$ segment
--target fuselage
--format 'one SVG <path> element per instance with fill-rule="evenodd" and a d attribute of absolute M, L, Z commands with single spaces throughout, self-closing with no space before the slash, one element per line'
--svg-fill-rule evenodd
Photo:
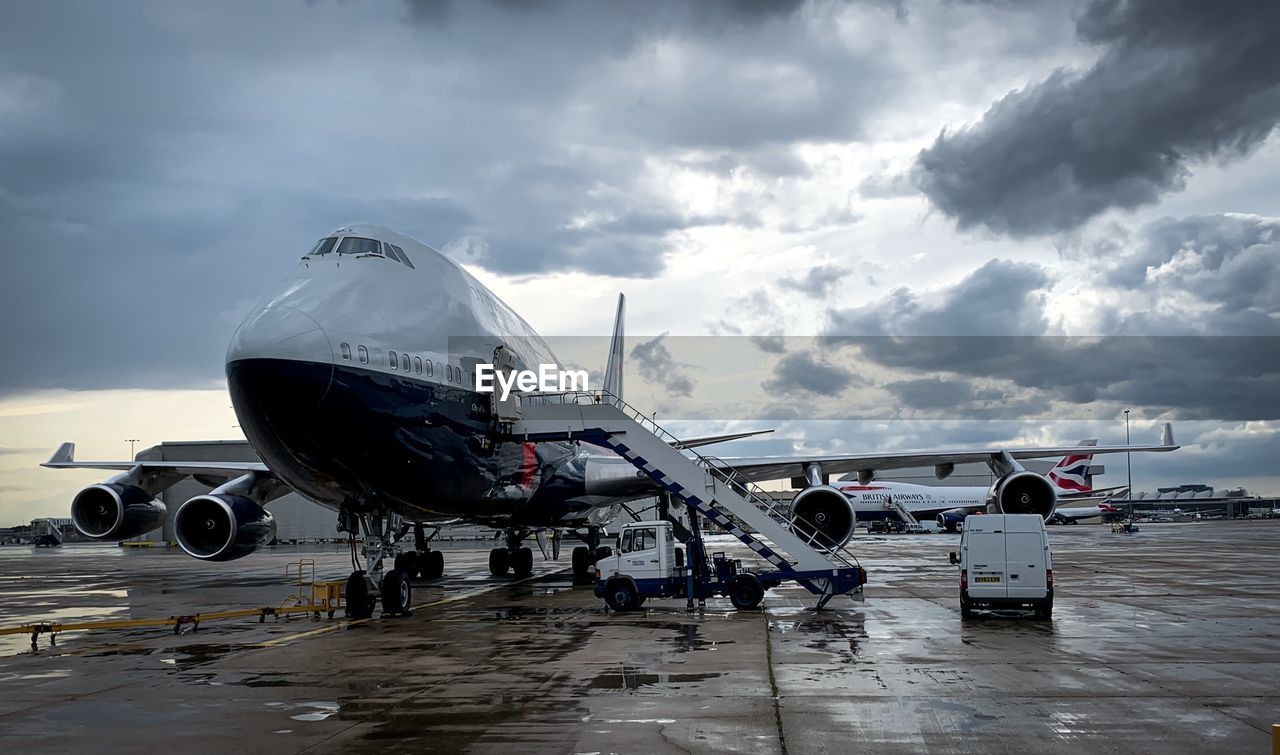
<path fill-rule="evenodd" d="M 984 487 L 936 487 L 903 482 L 878 481 L 865 485 L 850 482 L 836 483 L 836 487 L 848 497 L 858 520 L 865 521 L 895 516 L 889 505 L 889 498 L 904 507 L 914 515 L 929 516 L 955 508 L 980 508 L 985 506 L 988 490 Z"/>
<path fill-rule="evenodd" d="M 499 346 L 512 354 L 519 369 L 536 369 L 541 364 L 560 364 L 545 342 L 521 317 L 457 264 L 419 241 L 378 226 L 357 225 L 336 229 L 305 256 L 277 292 L 258 306 L 238 329 L 228 349 L 226 368 L 232 400 L 243 431 L 268 467 L 290 486 L 323 505 L 360 511 L 387 510 L 416 521 L 460 517 L 474 521 L 516 526 L 574 525 L 613 517 L 613 506 L 635 491 L 635 470 L 623 460 L 577 444 L 502 442 L 496 435 L 490 394 L 475 390 L 475 364 L 492 362 Z"/>

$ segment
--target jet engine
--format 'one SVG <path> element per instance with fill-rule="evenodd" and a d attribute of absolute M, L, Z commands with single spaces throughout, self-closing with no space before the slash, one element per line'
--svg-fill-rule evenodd
<path fill-rule="evenodd" d="M 947 532 L 955 532 L 962 523 L 971 510 L 962 508 L 955 508 L 938 513 L 936 521 L 940 528 Z"/>
<path fill-rule="evenodd" d="M 797 535 L 819 547 L 833 549 L 844 545 L 852 536 L 856 523 L 856 515 L 848 498 L 838 490 L 828 485 L 810 485 L 796 495 L 792 502 L 793 521 L 792 526 Z"/>
<path fill-rule="evenodd" d="M 992 487 L 988 496 L 988 506 L 997 513 L 1012 514 L 1037 514 L 1046 519 L 1052 516 L 1056 508 L 1057 498 L 1053 486 L 1041 475 L 1031 472 L 1022 471 L 1009 474 L 999 479 Z"/>
<path fill-rule="evenodd" d="M 174 519 L 174 534 L 180 547 L 191 556 L 208 561 L 229 561 L 249 555 L 258 547 L 275 539 L 276 524 L 271 514 L 252 499 L 241 495 L 214 493 L 192 497 L 177 509 Z"/>
<path fill-rule="evenodd" d="M 143 488 L 128 484 L 110 482 L 88 486 L 76 495 L 71 505 L 71 518 L 75 528 L 87 537 L 94 539 L 121 541 L 147 533 L 163 526 L 166 514 L 166 507 Z"/>

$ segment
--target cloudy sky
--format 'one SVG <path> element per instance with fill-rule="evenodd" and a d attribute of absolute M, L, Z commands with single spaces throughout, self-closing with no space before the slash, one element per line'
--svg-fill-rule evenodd
<path fill-rule="evenodd" d="M 773 439 L 724 449 L 744 454 L 1123 438 L 1122 408 L 1133 408 L 1135 435 L 1154 436 L 1159 420 L 1175 419 L 1184 451 L 1148 462 L 1138 485 L 1202 481 L 1280 494 L 1280 348 L 1280 142 L 1280 4 L 1268 1 L 716 0 L 633 3 L 490 0 L 104 3 L 89 1 L 11 4 L 0 27 L 0 260 L 0 525 L 63 512 L 73 491 L 96 476 L 33 469 L 59 440 L 78 440 L 82 457 L 121 457 L 125 441 L 238 437 L 221 374 L 225 345 L 242 317 L 327 229 L 356 220 L 388 224 L 447 251 L 549 336 L 607 334 L 617 291 L 628 292 L 636 394 L 692 429 L 756 422 L 781 428 Z M 728 337 L 764 397 L 739 415 L 720 415 L 697 402 L 724 376 L 683 353 L 710 336 Z"/>

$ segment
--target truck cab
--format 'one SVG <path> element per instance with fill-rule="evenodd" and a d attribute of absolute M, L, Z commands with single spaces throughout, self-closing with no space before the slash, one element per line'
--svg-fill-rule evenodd
<path fill-rule="evenodd" d="M 595 594 L 603 599 L 615 612 L 639 609 L 648 598 L 670 598 L 679 597 L 703 599 L 716 595 L 728 596 L 736 608 L 743 610 L 755 608 L 761 603 L 766 588 L 777 586 L 781 580 L 761 576 L 742 570 L 740 562 L 721 553 L 714 554 L 709 565 L 699 540 L 690 540 L 688 564 L 676 548 L 672 524 L 667 521 L 643 521 L 625 525 L 618 536 L 616 553 L 597 561 Z"/>
<path fill-rule="evenodd" d="M 1051 552 L 1043 518 L 1034 514 L 987 514 L 966 516 L 959 551 L 950 553 L 951 563 L 960 566 L 960 605 L 962 618 L 970 618 L 974 608 L 1003 609 L 1031 608 L 1038 619 L 1051 619 L 1053 603 L 1053 582 Z"/>

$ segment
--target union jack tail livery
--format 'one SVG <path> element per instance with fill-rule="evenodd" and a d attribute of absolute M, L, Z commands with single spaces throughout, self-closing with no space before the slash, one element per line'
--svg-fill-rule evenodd
<path fill-rule="evenodd" d="M 1078 493 L 1088 493 L 1093 491 L 1092 480 L 1089 470 L 1092 454 L 1065 456 L 1050 470 L 1047 476 L 1051 483 L 1061 492 Z M 1097 444 L 1097 439 L 1088 439 L 1080 442 L 1080 446 L 1092 446 Z"/>

